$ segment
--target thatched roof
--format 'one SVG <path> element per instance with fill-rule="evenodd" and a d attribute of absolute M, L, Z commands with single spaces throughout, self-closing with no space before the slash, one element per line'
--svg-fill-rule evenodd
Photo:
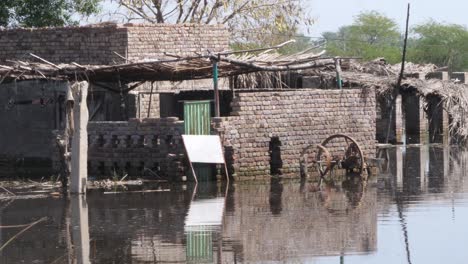
<path fill-rule="evenodd" d="M 441 104 L 450 116 L 451 120 L 450 129 L 452 134 L 457 136 L 464 140 L 468 140 L 468 84 L 458 83 L 452 80 L 444 80 L 428 78 L 429 74 L 436 72 L 438 68 L 434 65 L 419 65 L 411 63 L 407 63 L 405 70 L 405 76 L 399 89 L 399 93 L 412 92 L 427 99 L 434 96 L 441 99 Z M 388 65 L 382 60 L 377 60 L 361 64 L 357 63 L 352 63 L 348 70 L 342 72 L 342 78 L 346 83 L 365 88 L 374 88 L 378 96 L 391 96 L 397 84 L 398 76 L 400 70 L 401 64 L 392 65 Z M 328 70 L 319 73 L 322 78 L 335 79 L 335 72 Z"/>
<path fill-rule="evenodd" d="M 80 65 L 76 63 L 56 65 L 31 53 L 31 58 L 39 62 L 9 61 L 4 65 L 0 65 L 0 75 L 3 81 L 34 79 L 47 79 L 52 78 L 73 80 L 77 79 L 98 82 L 114 82 L 118 80 L 125 82 L 152 81 L 178 81 L 211 78 L 213 74 L 213 61 L 218 61 L 219 77 L 225 77 L 261 71 L 282 71 L 306 69 L 330 65 L 334 63 L 333 59 L 325 59 L 320 57 L 321 54 L 309 53 L 301 53 L 293 55 L 281 55 L 274 53 L 263 53 L 259 55 L 246 54 L 241 56 L 218 54 L 210 54 L 191 57 L 178 57 L 174 56 L 159 60 L 133 62 L 115 65 Z"/>

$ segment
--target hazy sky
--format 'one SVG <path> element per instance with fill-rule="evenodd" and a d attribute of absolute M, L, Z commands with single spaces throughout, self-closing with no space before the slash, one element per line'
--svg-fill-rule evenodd
<path fill-rule="evenodd" d="M 308 33 L 304 28 L 303 30 L 306 35 L 314 37 L 319 37 L 323 31 L 335 31 L 341 26 L 351 24 L 355 16 L 364 11 L 376 10 L 393 19 L 399 24 L 402 30 L 406 19 L 406 8 L 409 1 L 411 4 L 411 13 L 410 24 L 412 25 L 424 23 L 431 18 L 439 22 L 453 23 L 468 26 L 468 0 L 370 0 L 303 0 L 315 21 L 315 24 L 310 27 Z M 107 0 L 103 6 L 106 11 L 115 9 L 115 4 L 111 4 L 109 0 Z"/>
<path fill-rule="evenodd" d="M 439 22 L 443 22 L 460 24 L 468 26 L 468 0 L 394 0 L 307 0 L 311 15 L 315 18 L 315 24 L 311 27 L 306 35 L 313 36 L 318 36 L 325 31 L 335 31 L 341 26 L 351 24 L 355 16 L 364 11 L 376 10 L 393 19 L 398 23 L 403 30 L 406 18 L 406 9 L 408 2 L 411 3 L 411 8 L 410 25 L 420 24 L 425 22 L 432 18 Z"/>

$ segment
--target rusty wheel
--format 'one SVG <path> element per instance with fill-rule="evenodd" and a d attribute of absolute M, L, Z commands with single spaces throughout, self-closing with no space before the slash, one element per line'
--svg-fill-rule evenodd
<path fill-rule="evenodd" d="M 318 170 L 320 173 L 321 178 L 324 178 L 332 169 L 333 164 L 332 163 L 332 157 L 327 149 L 322 145 L 317 145 L 318 152 L 317 153 L 316 162 Z"/>
<path fill-rule="evenodd" d="M 327 155 L 331 155 L 333 162 L 337 162 L 339 166 L 345 169 L 349 172 L 355 173 L 359 175 L 362 175 L 364 171 L 364 156 L 362 151 L 360 147 L 357 142 L 353 138 L 343 134 L 336 134 L 329 137 L 323 141 L 321 145 L 328 151 Z M 317 159 L 324 155 L 324 151 L 319 148 L 319 152 L 317 154 Z"/>

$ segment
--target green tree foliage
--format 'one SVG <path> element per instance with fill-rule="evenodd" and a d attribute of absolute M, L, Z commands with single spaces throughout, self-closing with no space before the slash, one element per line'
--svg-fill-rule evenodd
<path fill-rule="evenodd" d="M 449 66 L 450 70 L 455 71 L 463 71 L 468 70 L 468 32 L 467 28 L 460 25 L 450 24 L 443 24 L 432 21 L 415 27 L 413 29 L 414 36 L 411 40 L 411 46 L 409 50 L 409 59 L 418 63 L 433 63 L 439 66 Z"/>
<path fill-rule="evenodd" d="M 189 23 L 212 24 L 224 24 L 230 29 L 233 39 L 239 43 L 246 43 L 255 42 L 262 45 L 276 43 L 282 41 L 276 41 L 277 35 L 290 35 L 289 38 L 296 33 L 299 25 L 310 25 L 312 21 L 305 12 L 306 1 L 296 0 L 192 0 L 188 1 L 174 0 L 113 0 L 116 2 L 128 12 L 127 20 L 141 20 L 152 23 Z"/>
<path fill-rule="evenodd" d="M 362 13 L 356 17 L 352 25 L 342 27 L 336 32 L 327 32 L 323 33 L 323 37 L 327 42 L 327 50 L 330 55 L 335 56 L 348 56 L 361 57 L 366 60 L 374 59 L 378 57 L 385 57 L 389 62 L 394 63 L 399 62 L 401 55 L 400 49 L 401 37 L 396 22 L 375 11 Z"/>
<path fill-rule="evenodd" d="M 61 26 L 78 23 L 71 16 L 78 14 L 88 16 L 99 11 L 99 4 L 100 0 L 2 0 L 0 4 L 0 26 L 17 26 L 34 27 L 57 26 Z"/>

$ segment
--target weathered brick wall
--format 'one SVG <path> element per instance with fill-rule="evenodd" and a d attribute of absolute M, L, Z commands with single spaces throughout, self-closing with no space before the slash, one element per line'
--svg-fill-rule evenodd
<path fill-rule="evenodd" d="M 120 54 L 125 54 L 127 43 L 127 29 L 116 25 L 109 25 L 98 27 L 78 27 L 56 28 L 43 28 L 29 29 L 25 28 L 13 29 L 4 29 L 0 30 L 0 61 L 4 61 L 8 59 L 30 60 L 34 60 L 28 53 L 33 53 L 54 63 L 65 63 L 76 62 L 80 64 L 113 64 L 113 60 L 118 60 L 118 57 L 112 52 L 114 51 Z"/>
<path fill-rule="evenodd" d="M 200 25 L 190 24 L 168 25 L 104 24 L 99 25 L 80 27 L 50 28 L 38 28 L 0 29 L 0 61 L 11 60 L 36 60 L 27 54 L 33 53 L 54 63 L 67 63 L 76 62 L 80 64 L 109 64 L 122 63 L 123 59 L 117 56 L 114 51 L 123 56 L 127 55 L 130 61 L 168 57 L 163 52 L 181 55 L 193 55 L 197 52 L 220 51 L 228 49 L 229 33 L 223 25 Z"/>
<path fill-rule="evenodd" d="M 173 24 L 157 24 L 153 25 L 143 24 L 141 25 L 134 25 L 128 28 L 128 59 L 137 61 L 141 60 L 167 57 L 164 52 L 181 55 L 195 55 L 195 53 L 205 53 L 209 50 L 215 52 L 217 52 L 229 49 L 229 33 L 225 27 L 221 25 L 208 25 L 186 24 L 175 25 Z"/>
<path fill-rule="evenodd" d="M 222 136 L 227 155 L 227 160 L 239 178 L 262 176 L 270 174 L 270 161 L 271 141 L 273 137 L 279 137 L 280 145 L 279 155 L 282 161 L 281 173 L 286 176 L 299 176 L 299 160 L 301 151 L 309 145 L 321 143 L 324 139 L 333 134 L 342 133 L 352 136 L 362 148 L 366 157 L 373 157 L 375 153 L 375 118 L 376 114 L 375 93 L 364 89 L 340 90 L 326 90 L 308 89 L 282 92 L 275 92 L 239 93 L 232 103 L 234 116 L 215 119 L 214 130 Z"/>
<path fill-rule="evenodd" d="M 149 92 L 139 92 L 138 95 L 138 103 L 137 114 L 137 118 L 159 118 L 160 116 L 160 98 L 158 93 L 154 93 L 152 94 Z M 149 115 L 148 117 L 148 113 L 149 111 Z M 151 105 L 150 103 L 151 100 Z"/>
<path fill-rule="evenodd" d="M 141 175 L 144 168 L 148 168 L 162 176 L 168 176 L 178 181 L 184 172 L 183 164 L 184 150 L 181 136 L 183 133 L 183 121 L 179 121 L 177 118 L 169 117 L 171 118 L 151 119 L 132 119 L 127 122 L 123 121 L 119 122 L 92 122 L 88 123 L 89 145 L 88 155 L 90 174 L 96 175 L 103 174 L 106 176 L 112 175 L 113 171 L 123 173 L 124 171 L 130 175 Z"/>

